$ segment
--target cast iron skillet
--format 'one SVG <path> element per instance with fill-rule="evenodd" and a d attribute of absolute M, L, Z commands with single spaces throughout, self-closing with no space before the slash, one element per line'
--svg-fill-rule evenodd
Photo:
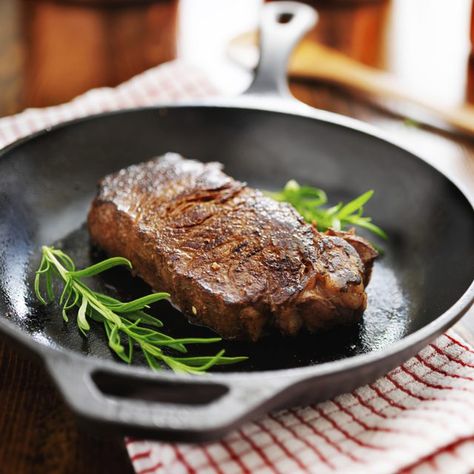
<path fill-rule="evenodd" d="M 315 11 L 297 3 L 274 3 L 264 7 L 262 34 L 263 53 L 256 80 L 243 97 L 204 104 L 162 106 L 103 114 L 67 123 L 24 139 L 1 152 L 0 161 L 0 329 L 15 342 L 40 357 L 71 408 L 90 426 L 108 428 L 118 433 L 184 441 L 200 441 L 218 438 L 240 423 L 272 409 L 322 400 L 371 381 L 408 358 L 465 314 L 473 299 L 474 222 L 472 204 L 447 177 L 363 124 L 336 115 L 315 110 L 289 98 L 285 77 L 286 61 L 294 43 L 315 21 Z M 366 211 L 388 232 L 391 240 L 382 244 L 386 253 L 376 265 L 369 291 L 369 305 L 362 323 L 352 331 L 288 339 L 274 335 L 257 345 L 225 343 L 229 353 L 250 355 L 249 362 L 201 377 L 152 372 L 141 363 L 130 367 L 112 358 L 98 327 L 84 340 L 73 324 L 64 325 L 57 307 L 40 308 L 33 296 L 31 284 L 42 244 L 63 245 L 81 266 L 103 256 L 90 247 L 83 224 L 98 181 L 105 174 L 170 150 L 205 161 L 222 161 L 228 174 L 262 188 L 279 188 L 290 178 L 326 189 L 335 202 L 374 188 L 376 194 Z M 112 272 L 94 283 L 106 291 L 116 290 L 124 299 L 149 290 L 126 272 Z M 210 334 L 208 330 L 184 323 L 183 317 L 167 304 L 154 308 L 173 335 Z"/>

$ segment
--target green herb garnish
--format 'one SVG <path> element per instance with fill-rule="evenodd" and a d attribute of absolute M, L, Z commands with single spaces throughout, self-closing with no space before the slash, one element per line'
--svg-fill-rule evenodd
<path fill-rule="evenodd" d="M 322 190 L 314 187 L 306 186 L 301 186 L 294 180 L 290 180 L 280 192 L 266 192 L 267 195 L 278 201 L 291 203 L 307 222 L 313 224 L 321 231 L 325 231 L 331 228 L 337 231 L 343 230 L 351 226 L 355 226 L 364 228 L 384 239 L 388 239 L 386 233 L 379 227 L 372 223 L 372 218 L 363 215 L 363 206 L 370 200 L 374 193 L 373 189 L 368 191 L 346 204 L 340 203 L 332 207 L 324 207 L 327 203 L 327 194 Z"/>
<path fill-rule="evenodd" d="M 225 357 L 223 349 L 213 356 L 185 357 L 173 355 L 172 352 L 187 353 L 187 344 L 203 344 L 219 342 L 222 338 L 186 338 L 176 339 L 156 330 L 164 325 L 161 321 L 144 311 L 152 303 L 169 298 L 169 294 L 164 292 L 151 294 L 126 303 L 92 290 L 84 283 L 83 278 L 95 276 L 113 267 L 120 266 L 132 267 L 130 261 L 121 257 L 111 258 L 78 271 L 71 258 L 62 251 L 53 247 L 43 246 L 41 262 L 35 278 L 34 288 L 37 298 L 45 305 L 54 300 L 53 279 L 62 280 L 63 288 L 59 298 L 63 318 L 67 323 L 70 312 L 74 307 L 78 308 L 76 320 L 79 329 L 85 336 L 90 329 L 89 320 L 103 324 L 110 349 L 128 365 L 132 362 L 134 348 L 138 347 L 143 353 L 149 366 L 154 370 L 159 370 L 165 365 L 176 371 L 196 374 L 204 372 L 213 366 L 236 363 L 247 359 L 247 357 Z M 40 290 L 44 286 L 45 294 Z"/>

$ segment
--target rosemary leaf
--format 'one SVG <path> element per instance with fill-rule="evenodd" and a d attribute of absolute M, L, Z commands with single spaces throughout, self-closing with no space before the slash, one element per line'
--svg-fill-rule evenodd
<path fill-rule="evenodd" d="M 168 298 L 169 294 L 164 292 L 147 295 L 129 302 L 122 302 L 115 298 L 96 292 L 87 286 L 82 279 L 95 276 L 113 267 L 120 266 L 132 267 L 129 261 L 121 257 L 111 258 L 77 271 L 71 258 L 61 250 L 43 245 L 41 262 L 35 276 L 34 291 L 39 301 L 45 305 L 55 299 L 53 279 L 62 281 L 63 287 L 58 300 L 62 310 L 62 316 L 66 323 L 69 319 L 68 313 L 76 306 L 77 310 L 76 324 L 84 337 L 90 329 L 89 319 L 103 326 L 110 349 L 125 363 L 132 364 L 135 346 L 140 349 L 151 369 L 160 371 L 165 365 L 176 371 L 197 374 L 205 372 L 213 366 L 242 362 L 247 357 L 225 357 L 223 349 L 213 356 L 185 357 L 176 356 L 171 352 L 187 353 L 189 344 L 205 344 L 219 342 L 221 338 L 185 338 L 177 339 L 155 330 L 163 326 L 163 322 L 143 311 L 153 303 Z M 42 285 L 45 289 L 46 299 L 42 293 Z"/>
<path fill-rule="evenodd" d="M 308 186 L 301 186 L 294 180 L 290 180 L 280 192 L 265 192 L 265 194 L 274 199 L 281 202 L 286 202 L 292 205 L 296 210 L 307 222 L 316 226 L 318 230 L 323 232 L 331 228 L 338 231 L 343 230 L 350 226 L 354 226 L 364 228 L 378 236 L 384 239 L 388 238 L 386 233 L 379 227 L 371 222 L 371 218 L 363 216 L 363 207 L 372 197 L 375 191 L 369 190 L 346 204 L 340 203 L 329 208 L 324 207 L 327 203 L 327 197 L 325 192 L 320 189 Z"/>
<path fill-rule="evenodd" d="M 76 278 L 89 277 L 97 275 L 111 268 L 118 266 L 126 266 L 131 270 L 131 265 L 130 261 L 124 258 L 120 257 L 114 257 L 105 260 L 96 264 L 90 266 L 82 270 L 76 271 L 72 271 L 69 273 Z"/>

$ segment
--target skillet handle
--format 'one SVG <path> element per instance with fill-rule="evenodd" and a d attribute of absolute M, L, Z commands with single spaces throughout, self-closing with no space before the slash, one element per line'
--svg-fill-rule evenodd
<path fill-rule="evenodd" d="M 148 370 L 139 369 L 132 377 L 126 367 L 110 365 L 110 369 L 104 368 L 103 361 L 99 367 L 95 361 L 65 354 L 55 354 L 47 356 L 45 362 L 49 372 L 62 394 L 65 401 L 88 427 L 109 431 L 125 436 L 142 436 L 169 441 L 201 442 L 219 439 L 243 421 L 250 419 L 258 412 L 275 408 L 280 403 L 278 397 L 291 381 L 248 377 L 219 377 L 219 374 L 196 376 L 174 374 L 170 372 L 155 373 Z"/>
<path fill-rule="evenodd" d="M 245 91 L 244 95 L 291 97 L 287 81 L 287 64 L 292 51 L 303 35 L 316 24 L 318 16 L 315 10 L 307 5 L 301 3 L 289 2 L 274 2 L 265 4 L 262 9 L 259 34 L 260 38 L 260 59 L 256 71 L 255 77 L 249 88 Z"/>

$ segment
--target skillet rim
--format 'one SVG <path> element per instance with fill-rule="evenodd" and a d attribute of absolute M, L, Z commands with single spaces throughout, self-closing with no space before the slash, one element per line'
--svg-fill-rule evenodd
<path fill-rule="evenodd" d="M 56 124 L 28 135 L 17 140 L 0 150 L 0 160 L 15 159 L 7 155 L 12 151 L 26 143 L 51 132 L 77 124 L 110 116 L 145 111 L 157 111 L 169 109 L 196 108 L 215 109 L 234 109 L 276 113 L 324 122 L 367 135 L 373 139 L 380 140 L 400 150 L 414 160 L 419 160 L 434 172 L 442 175 L 462 196 L 474 212 L 474 193 L 470 193 L 468 187 L 431 163 L 425 158 L 409 150 L 391 134 L 360 120 L 315 108 L 289 98 L 250 96 L 252 95 L 229 98 L 214 98 L 197 101 L 186 101 L 175 103 L 162 103 L 150 106 L 137 107 L 108 111 L 77 118 Z M 314 378 L 360 368 L 402 354 L 418 344 L 431 339 L 450 327 L 466 313 L 474 302 L 474 275 L 473 280 L 466 290 L 456 302 L 443 313 L 421 328 L 384 348 L 334 361 L 330 361 L 310 366 L 281 369 L 246 372 L 207 373 L 215 382 L 234 381 L 256 377 L 270 379 L 290 377 L 300 379 Z M 14 323 L 0 315 L 0 330 L 29 349 L 44 361 L 59 354 L 72 358 L 82 365 L 92 366 L 92 370 L 109 370 L 133 377 L 141 376 L 174 380 L 203 380 L 202 376 L 176 373 L 170 371 L 154 372 L 144 367 L 133 365 L 126 365 L 116 361 L 87 356 L 61 346 L 43 344 L 33 338 Z"/>

